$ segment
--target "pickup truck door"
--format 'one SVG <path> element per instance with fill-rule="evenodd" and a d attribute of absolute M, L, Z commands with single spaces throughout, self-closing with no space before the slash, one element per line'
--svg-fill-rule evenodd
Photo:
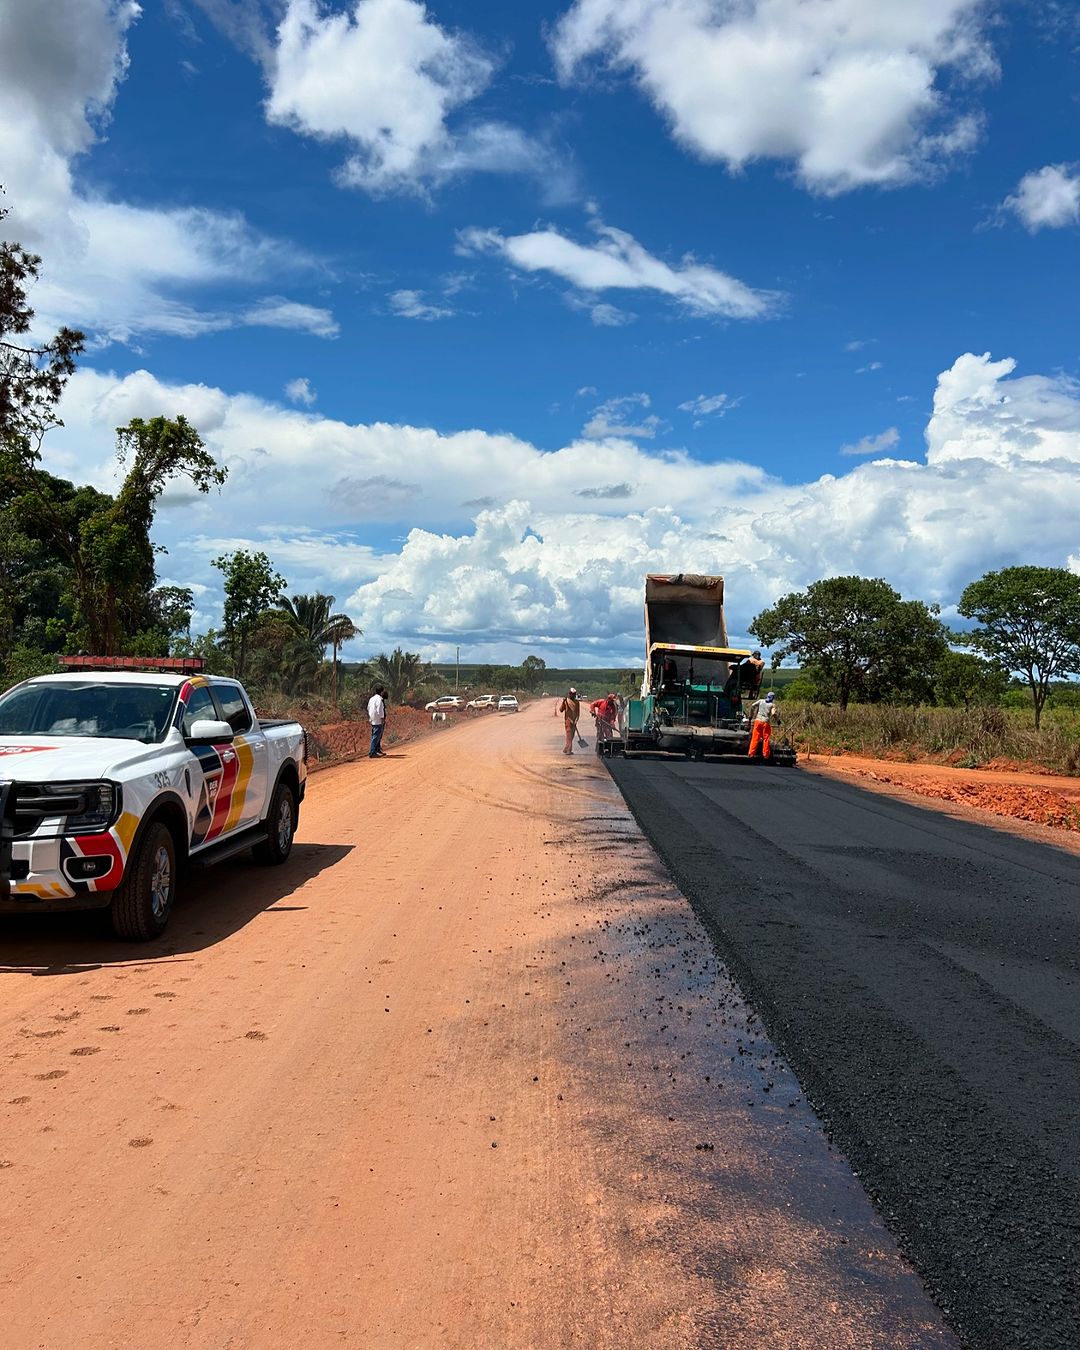
<path fill-rule="evenodd" d="M 257 824 L 265 816 L 268 804 L 269 782 L 268 745 L 240 684 L 222 681 L 213 684 L 212 689 L 223 719 L 228 722 L 236 734 L 231 747 L 223 747 L 221 756 L 225 770 L 223 788 L 230 791 L 227 813 L 221 823 L 221 834 Z M 218 809 L 221 816 L 225 806 L 224 801 Z"/>

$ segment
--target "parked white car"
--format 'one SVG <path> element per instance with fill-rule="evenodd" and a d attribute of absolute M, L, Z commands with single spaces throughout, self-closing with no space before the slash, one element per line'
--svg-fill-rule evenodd
<path fill-rule="evenodd" d="M 497 708 L 498 712 L 519 712 L 519 706 L 517 698 L 512 695 L 504 695 L 499 698 Z"/>
<path fill-rule="evenodd" d="M 465 700 L 458 695 L 450 696 L 441 696 L 425 705 L 425 711 L 433 712 L 461 711 L 466 707 Z"/>
<path fill-rule="evenodd" d="M 115 934 L 129 940 L 150 940 L 163 932 L 171 913 L 180 865 L 213 862 L 249 849 L 260 862 L 283 863 L 289 856 L 306 785 L 307 745 L 305 733 L 297 721 L 259 721 L 243 687 L 235 680 L 198 674 L 201 663 L 117 658 L 67 658 L 68 672 L 26 680 L 0 696 L 0 775 L 11 782 L 14 801 L 10 897 L 0 907 L 8 912 L 109 908 Z"/>
<path fill-rule="evenodd" d="M 498 697 L 491 694 L 485 694 L 470 700 L 466 706 L 470 709 L 479 710 L 496 708 L 498 703 Z"/>

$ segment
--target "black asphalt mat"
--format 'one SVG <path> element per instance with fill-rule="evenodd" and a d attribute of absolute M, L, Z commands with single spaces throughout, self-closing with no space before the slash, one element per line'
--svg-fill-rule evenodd
<path fill-rule="evenodd" d="M 642 828 L 713 935 L 717 947 L 942 1310 L 965 1344 L 978 1350 L 1075 1350 L 1080 1344 L 1080 859 L 1067 852 L 791 768 L 656 759 L 608 760 L 613 776 Z"/>

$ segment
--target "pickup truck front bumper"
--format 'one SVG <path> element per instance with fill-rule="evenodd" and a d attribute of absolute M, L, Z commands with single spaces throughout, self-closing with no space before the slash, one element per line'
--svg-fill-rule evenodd
<path fill-rule="evenodd" d="M 26 912 L 34 909 L 77 910 L 107 907 L 110 902 L 110 892 L 118 886 L 123 876 L 123 859 L 111 831 L 104 834 L 67 838 L 16 840 L 12 845 L 10 894 L 6 896 L 0 887 L 0 912 Z"/>
<path fill-rule="evenodd" d="M 10 900 L 11 843 L 13 832 L 14 810 L 14 801 L 10 784 L 0 782 L 0 905 Z"/>

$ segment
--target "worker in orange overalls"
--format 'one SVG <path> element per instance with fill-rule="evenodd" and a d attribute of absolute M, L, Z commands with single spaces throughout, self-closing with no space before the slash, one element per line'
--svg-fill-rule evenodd
<path fill-rule="evenodd" d="M 775 701 L 775 695 L 771 690 L 766 696 L 753 704 L 750 713 L 752 726 L 748 757 L 761 757 L 768 760 L 771 756 L 770 744 L 772 723 L 779 723 Z"/>

